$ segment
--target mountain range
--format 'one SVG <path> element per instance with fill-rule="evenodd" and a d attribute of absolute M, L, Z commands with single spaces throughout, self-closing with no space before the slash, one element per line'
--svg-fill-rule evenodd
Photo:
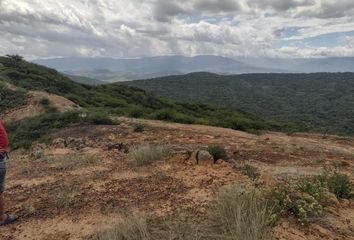
<path fill-rule="evenodd" d="M 294 73 L 333 72 L 354 72 L 354 58 L 350 57 L 332 58 L 302 59 L 286 59 L 264 58 L 247 58 L 233 59 L 224 57 L 209 55 L 194 56 L 196 57 L 174 56 L 148 57 L 143 58 L 127 59 L 101 58 L 58 58 L 33 60 L 32 62 L 49 67 L 70 75 L 87 77 L 107 82 L 115 82 L 158 77 L 196 72 L 210 72 L 227 75 L 230 74 L 255 73 Z"/>

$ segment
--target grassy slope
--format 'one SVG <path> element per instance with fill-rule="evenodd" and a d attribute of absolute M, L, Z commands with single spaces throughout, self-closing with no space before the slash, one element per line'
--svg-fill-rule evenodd
<path fill-rule="evenodd" d="M 73 82 L 68 78 L 51 69 L 24 61 L 20 61 L 5 57 L 0 57 L 0 62 L 2 66 L 0 73 L 0 77 L 14 85 L 27 90 L 40 90 L 66 97 L 83 107 L 92 111 L 105 112 L 136 117 L 148 118 L 186 123 L 193 123 L 214 125 L 232 128 L 242 130 L 255 130 L 272 128 L 271 124 L 257 117 L 244 113 L 223 108 L 217 108 L 203 104 L 178 103 L 168 100 L 156 97 L 140 89 L 116 84 L 109 85 L 93 86 L 85 85 Z"/>
<path fill-rule="evenodd" d="M 82 76 L 79 76 L 66 74 L 66 76 L 70 78 L 72 81 L 83 84 L 92 85 L 96 85 L 107 84 L 106 82 L 91 78 Z"/>
<path fill-rule="evenodd" d="M 306 74 L 251 74 L 227 76 L 223 76 L 207 73 L 194 73 L 186 75 L 165 77 L 161 78 L 123 83 L 132 86 L 139 87 L 160 96 L 168 96 L 174 99 L 183 99 L 195 101 L 203 103 L 210 103 L 245 110 L 259 116 L 279 121 L 292 122 L 296 125 L 296 130 L 305 131 L 326 132 L 340 134 L 345 134 L 354 135 L 354 73 L 328 73 Z"/>

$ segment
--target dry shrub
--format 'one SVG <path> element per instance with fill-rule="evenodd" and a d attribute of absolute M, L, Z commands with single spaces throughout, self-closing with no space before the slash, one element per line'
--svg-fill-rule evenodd
<path fill-rule="evenodd" d="M 171 151 L 169 146 L 165 144 L 159 144 L 155 145 L 151 144 L 142 144 L 144 145 L 133 146 L 130 150 L 130 154 L 133 159 L 134 159 L 136 165 L 139 166 L 147 165 L 160 160 L 169 155 Z"/>
<path fill-rule="evenodd" d="M 151 239 L 148 233 L 146 220 L 138 214 L 132 214 L 123 218 L 116 224 L 112 228 L 95 234 L 90 240 L 147 240 Z"/>
<path fill-rule="evenodd" d="M 220 192 L 217 199 L 215 211 L 215 219 L 221 235 L 218 239 L 243 240 L 264 240 L 270 238 L 270 232 L 271 228 L 270 224 L 272 219 L 272 208 L 268 203 L 257 196 L 255 190 L 247 191 L 242 190 L 239 186 L 233 186 L 231 189 Z"/>

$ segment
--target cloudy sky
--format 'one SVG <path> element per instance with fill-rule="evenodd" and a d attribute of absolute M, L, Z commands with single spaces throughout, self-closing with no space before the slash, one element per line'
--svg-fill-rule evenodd
<path fill-rule="evenodd" d="M 354 0 L 44 0 L 0 0 L 0 54 L 20 54 L 30 59 L 64 56 L 112 57 L 123 58 L 168 55 L 192 55 L 211 54 L 232 57 L 292 57 L 354 56 Z"/>

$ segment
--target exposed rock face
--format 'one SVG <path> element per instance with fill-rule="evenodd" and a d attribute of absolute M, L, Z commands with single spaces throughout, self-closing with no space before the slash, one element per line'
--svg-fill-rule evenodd
<path fill-rule="evenodd" d="M 82 149 L 91 145 L 92 145 L 92 143 L 89 139 L 85 138 L 77 138 L 69 137 L 65 139 L 61 138 L 58 138 L 53 140 L 52 145 L 58 148 L 64 148 L 66 147 L 78 149 Z"/>
<path fill-rule="evenodd" d="M 129 146 L 127 144 L 121 143 L 110 143 L 106 145 L 108 151 L 115 150 L 122 151 L 120 152 L 128 153 L 129 151 Z"/>
<path fill-rule="evenodd" d="M 56 138 L 58 139 L 54 139 L 52 143 L 53 146 L 60 148 L 64 148 L 65 146 L 65 140 L 62 138 Z"/>

